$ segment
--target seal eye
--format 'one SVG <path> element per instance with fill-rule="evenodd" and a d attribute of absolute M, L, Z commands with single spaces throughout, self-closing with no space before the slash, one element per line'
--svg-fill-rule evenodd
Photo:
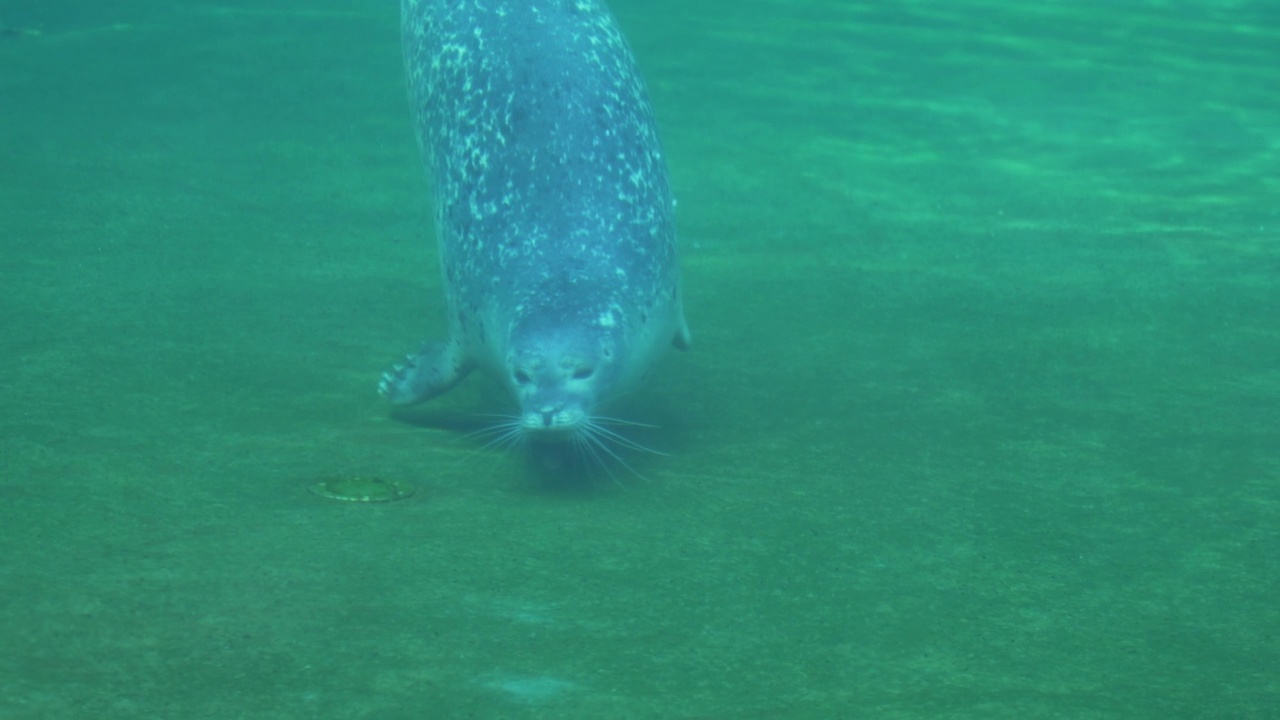
<path fill-rule="evenodd" d="M 517 384 L 522 385 L 529 385 L 532 381 L 531 377 L 525 370 L 516 370 L 514 374 L 514 378 Z"/>
<path fill-rule="evenodd" d="M 574 371 L 572 375 L 573 379 L 580 380 L 584 380 L 589 378 L 594 374 L 594 369 L 589 367 L 581 368 Z"/>

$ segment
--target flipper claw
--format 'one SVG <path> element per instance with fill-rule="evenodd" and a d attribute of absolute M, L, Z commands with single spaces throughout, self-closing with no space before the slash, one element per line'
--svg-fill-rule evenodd
<path fill-rule="evenodd" d="M 383 373 L 379 385 L 379 393 L 396 405 L 407 405 L 426 401 L 444 392 L 452 387 L 470 372 L 471 366 L 462 356 L 460 348 L 453 342 L 424 344 L 418 354 L 406 356 L 405 363 L 394 365 L 392 371 Z"/>

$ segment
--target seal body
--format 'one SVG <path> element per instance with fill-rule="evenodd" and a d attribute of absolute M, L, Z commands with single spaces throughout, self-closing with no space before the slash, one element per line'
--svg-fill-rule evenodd
<path fill-rule="evenodd" d="M 433 188 L 434 213 L 447 307 L 448 338 L 428 344 L 382 378 L 381 393 L 397 405 L 425 401 L 447 390 L 477 367 L 505 385 L 519 405 L 519 428 L 535 438 L 567 438 L 589 428 L 596 404 L 633 388 L 667 347 L 687 348 L 690 340 L 682 306 L 671 193 L 651 107 L 633 57 L 610 12 L 599 0 L 402 0 L 403 48 L 413 117 L 425 167 Z"/>

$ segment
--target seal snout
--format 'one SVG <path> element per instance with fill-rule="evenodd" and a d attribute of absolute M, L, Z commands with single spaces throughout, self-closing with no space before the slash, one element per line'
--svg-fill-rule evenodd
<path fill-rule="evenodd" d="M 523 411 L 521 415 L 521 429 L 528 435 L 536 439 L 556 440 L 567 439 L 587 424 L 589 415 L 580 407 L 562 403 L 550 405 L 536 405 Z"/>
<path fill-rule="evenodd" d="M 591 411 L 596 395 L 596 384 L 599 374 L 595 365 L 576 353 L 560 355 L 550 362 L 545 356 L 525 356 L 522 361 L 513 363 L 510 376 L 521 408 L 520 428 L 531 437 L 550 440 L 567 439 L 589 424 Z"/>

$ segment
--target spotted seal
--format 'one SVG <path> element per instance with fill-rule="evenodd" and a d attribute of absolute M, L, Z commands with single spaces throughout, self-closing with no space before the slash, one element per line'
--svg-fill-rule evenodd
<path fill-rule="evenodd" d="M 402 0 L 402 36 L 410 99 L 422 158 L 433 187 L 435 221 L 446 298 L 448 338 L 429 343 L 381 378 L 380 393 L 398 406 L 421 402 L 446 392 L 477 367 L 502 383 L 519 404 L 519 418 L 510 428 L 534 439 L 565 439 L 594 434 L 592 416 L 598 404 L 634 387 L 669 345 L 686 350 L 691 340 L 683 312 L 668 174 L 646 90 L 632 54 L 609 10 L 597 0 Z"/>

